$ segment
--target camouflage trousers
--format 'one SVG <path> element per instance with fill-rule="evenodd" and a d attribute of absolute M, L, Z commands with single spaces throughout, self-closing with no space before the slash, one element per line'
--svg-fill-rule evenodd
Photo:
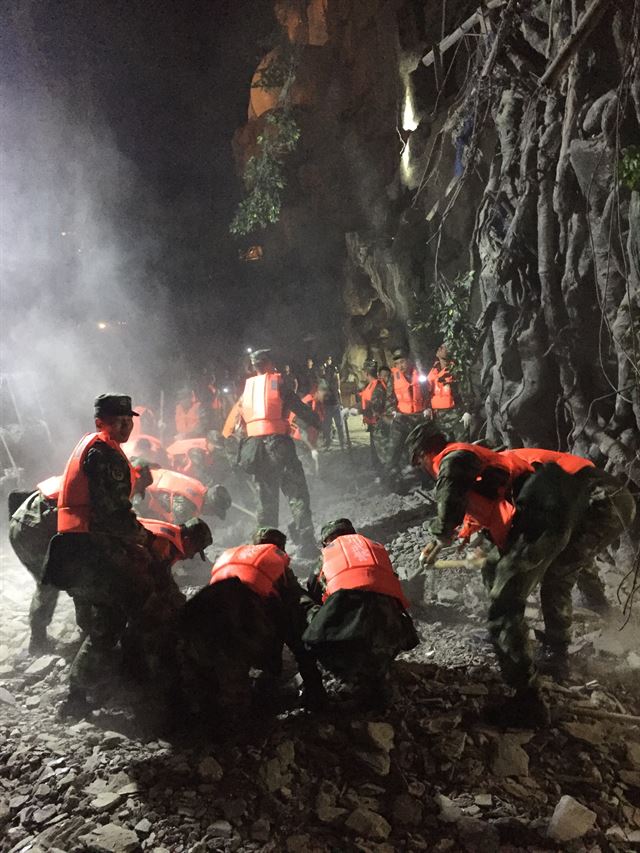
<path fill-rule="evenodd" d="M 398 413 L 389 427 L 389 442 L 385 467 L 391 472 L 398 472 L 410 463 L 405 444 L 407 437 L 413 428 L 417 425 L 424 422 L 424 417 L 421 413 L 415 414 L 404 414 Z"/>
<path fill-rule="evenodd" d="M 469 440 L 469 432 L 462 423 L 461 418 L 463 413 L 459 408 L 447 409 L 449 410 L 442 409 L 438 410 L 434 410 L 433 415 L 434 422 L 449 440 L 457 442 Z"/>
<path fill-rule="evenodd" d="M 37 528 L 22 524 L 18 521 L 12 519 L 9 526 L 9 536 L 10 542 L 21 563 L 25 566 L 34 579 L 36 586 L 31 601 L 29 613 L 29 619 L 32 636 L 44 637 L 46 630 L 52 620 L 58 598 L 59 592 L 57 588 L 49 584 L 42 583 L 43 567 L 49 540 L 55 533 L 55 526 L 56 516 L 52 514 L 53 523 L 46 525 L 41 525 Z"/>
<path fill-rule="evenodd" d="M 263 440 L 263 451 L 258 458 L 254 475 L 258 490 L 259 503 L 257 525 L 277 528 L 279 523 L 279 494 L 281 490 L 287 499 L 293 519 L 297 536 L 300 540 L 313 539 L 314 535 L 309 492 L 303 468 L 297 455 L 294 442 L 289 436 L 269 436 Z"/>
<path fill-rule="evenodd" d="M 545 641 L 552 646 L 565 649 L 571 640 L 572 606 L 571 593 L 583 569 L 592 567 L 596 555 L 614 542 L 631 523 L 635 514 L 635 503 L 629 491 L 611 476 L 597 469 L 589 468 L 572 477 L 553 465 L 547 465 L 528 479 L 517 500 L 517 511 L 510 540 L 503 555 L 494 550 L 482 575 L 490 600 L 488 617 L 490 634 L 504 679 L 512 687 L 521 688 L 533 683 L 537 676 L 531 652 L 524 613 L 528 596 L 540 585 L 541 608 L 545 627 Z"/>

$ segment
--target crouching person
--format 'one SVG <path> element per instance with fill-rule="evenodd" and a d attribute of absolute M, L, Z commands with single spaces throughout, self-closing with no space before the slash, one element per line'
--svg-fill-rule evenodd
<path fill-rule="evenodd" d="M 364 707 L 384 707 L 390 699 L 389 675 L 392 663 L 399 652 L 413 649 L 419 642 L 399 580 L 393 569 L 388 553 L 382 545 L 357 534 L 350 520 L 342 518 L 325 525 L 321 533 L 323 551 L 321 569 L 309 582 L 309 593 L 318 605 L 311 611 L 309 624 L 303 636 L 305 645 L 328 671 L 355 688 Z"/>
<path fill-rule="evenodd" d="M 281 675 L 283 644 L 287 645 L 296 659 L 303 682 L 302 701 L 308 707 L 318 707 L 324 698 L 321 676 L 312 657 L 303 645 L 301 637 L 306 625 L 305 611 L 302 604 L 303 591 L 289 566 L 290 559 L 285 550 L 287 536 L 274 528 L 260 528 L 254 536 L 253 543 L 226 550 L 218 559 L 212 569 L 210 584 L 188 601 L 183 611 L 182 632 L 186 668 L 191 677 L 187 689 L 200 714 L 215 708 L 224 716 L 246 712 L 252 702 L 250 668 L 263 670 L 262 683 L 275 680 Z"/>

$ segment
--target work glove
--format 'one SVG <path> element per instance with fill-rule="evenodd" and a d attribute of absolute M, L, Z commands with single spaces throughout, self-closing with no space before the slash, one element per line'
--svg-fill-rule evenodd
<path fill-rule="evenodd" d="M 430 408 L 426 408 L 428 409 L 423 410 L 423 417 L 427 420 L 432 420 L 433 418 L 433 410 Z"/>
<path fill-rule="evenodd" d="M 440 551 L 450 543 L 448 539 L 438 537 L 433 539 L 426 544 L 423 548 L 420 555 L 419 560 L 420 565 L 425 567 L 433 565 Z"/>
<path fill-rule="evenodd" d="M 469 429 L 472 420 L 472 416 L 469 412 L 465 412 L 462 416 L 460 420 L 465 429 Z"/>

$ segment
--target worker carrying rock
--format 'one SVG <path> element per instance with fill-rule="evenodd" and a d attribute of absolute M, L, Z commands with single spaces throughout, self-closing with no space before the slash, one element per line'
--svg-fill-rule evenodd
<path fill-rule="evenodd" d="M 400 583 L 384 546 L 357 533 L 349 519 L 341 518 L 326 524 L 321 531 L 322 557 L 320 569 L 309 579 L 308 590 L 314 605 L 308 613 L 309 623 L 302 640 L 323 667 L 345 682 L 354 691 L 358 702 L 365 708 L 381 708 L 388 703 L 391 695 L 390 672 L 392 663 L 398 653 L 414 648 L 419 642 Z"/>
<path fill-rule="evenodd" d="M 543 461 L 544 450 L 498 452 L 473 444 L 449 443 L 434 423 L 426 423 L 414 429 L 406 441 L 412 464 L 421 466 L 436 479 L 437 513 L 429 527 L 432 538 L 422 551 L 421 560 L 428 565 L 434 562 L 440 548 L 451 543 L 457 531 L 462 537 L 481 530 L 494 546 L 488 553 L 482 573 L 490 601 L 488 617 L 490 634 L 504 679 L 515 691 L 515 696 L 487 712 L 491 722 L 506 726 L 531 727 L 548 724 L 548 709 L 540 693 L 537 668 L 532 657 L 524 614 L 527 598 L 539 584 L 545 626 L 545 645 L 542 652 L 547 671 L 559 678 L 566 676 L 568 643 L 571 624 L 571 592 L 581 568 L 630 524 L 636 512 L 633 498 L 622 484 L 610 485 L 607 498 L 597 499 L 595 482 L 607 483 L 608 475 L 601 479 L 587 460 L 561 453 L 550 464 Z M 541 458 L 540 467 L 534 467 L 534 455 Z M 583 541 L 587 528 L 591 534 Z"/>
<path fill-rule="evenodd" d="M 386 455 L 389 484 L 397 488 L 405 461 L 405 441 L 412 428 L 432 416 L 427 378 L 419 372 L 413 360 L 405 348 L 396 348 L 393 352 L 392 382 L 390 391 L 387 396 L 387 416 L 392 418 L 389 434 L 389 446 Z"/>
<path fill-rule="evenodd" d="M 283 493 L 288 500 L 293 519 L 289 531 L 293 540 L 298 545 L 297 558 L 312 559 L 317 555 L 307 482 L 290 433 L 289 413 L 293 412 L 298 419 L 317 429 L 321 426 L 318 416 L 292 392 L 283 385 L 280 374 L 276 372 L 268 348 L 252 352 L 251 361 L 257 375 L 246 380 L 239 408 L 248 435 L 242 442 L 239 453 L 239 465 L 245 472 L 254 476 L 258 489 L 259 506 L 257 519 L 259 526 L 277 528 L 279 517 L 279 491 Z"/>
<path fill-rule="evenodd" d="M 321 677 L 312 656 L 303 646 L 301 638 L 306 625 L 305 610 L 302 604 L 304 593 L 290 567 L 290 559 L 286 551 L 286 537 L 280 530 L 260 527 L 253 538 L 253 542 L 223 551 L 212 568 L 210 584 L 195 595 L 186 605 L 183 618 L 183 634 L 188 682 L 185 687 L 203 713 L 215 708 L 225 717 L 248 711 L 251 701 L 250 668 L 263 671 L 258 686 L 264 690 L 272 687 L 281 674 L 283 644 L 287 645 L 296 659 L 303 684 L 302 703 L 313 709 L 324 703 L 324 693 Z"/>

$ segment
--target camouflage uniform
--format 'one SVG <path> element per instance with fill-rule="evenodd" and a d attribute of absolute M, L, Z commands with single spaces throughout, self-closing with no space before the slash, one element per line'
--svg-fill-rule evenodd
<path fill-rule="evenodd" d="M 86 636 L 72 663 L 69 677 L 71 693 L 83 693 L 88 688 L 108 679 L 113 670 L 115 650 L 131 614 L 142 607 L 152 588 L 149 553 L 146 547 L 149 535 L 136 519 L 129 497 L 131 491 L 130 470 L 126 459 L 119 452 L 99 440 L 90 449 L 83 464 L 88 480 L 91 505 L 89 534 L 64 534 L 54 537 L 49 555 L 48 576 L 69 592 L 75 603 L 86 615 Z"/>
<path fill-rule="evenodd" d="M 368 700 L 385 701 L 386 683 L 394 658 L 401 652 L 414 648 L 419 641 L 411 618 L 396 599 L 384 594 L 358 589 L 345 589 L 334 592 L 322 603 L 326 584 L 321 573 L 322 565 L 321 560 L 317 572 L 309 578 L 306 605 L 308 626 L 302 637 L 305 644 L 324 667 L 342 680 L 350 683 Z"/>
<path fill-rule="evenodd" d="M 296 659 L 305 691 L 322 691 L 322 681 L 314 660 L 302 643 L 301 636 L 306 626 L 305 611 L 301 603 L 305 594 L 292 570 L 288 568 L 275 587 L 278 595 L 263 599 L 236 578 L 231 578 L 204 588 L 186 603 L 182 620 L 182 629 L 186 693 L 202 712 L 214 707 L 225 714 L 247 711 L 251 693 L 250 668 L 263 670 L 263 680 L 272 681 L 282 673 L 282 645 L 286 644 Z"/>
<path fill-rule="evenodd" d="M 258 489 L 259 506 L 257 515 L 258 527 L 277 527 L 279 518 L 279 494 L 281 490 L 288 500 L 295 528 L 292 532 L 294 540 L 309 543 L 314 542 L 314 534 L 309 493 L 304 471 L 296 452 L 294 440 L 288 435 L 268 435 L 261 437 L 248 437 L 242 443 L 239 454 L 239 464 L 245 472 L 254 476 Z M 301 420 L 317 428 L 321 425 L 314 412 L 295 395 L 282 389 L 283 418 L 291 411 Z"/>
<path fill-rule="evenodd" d="M 9 525 L 9 540 L 18 558 L 34 578 L 36 585 L 31 602 L 29 615 L 32 643 L 46 643 L 46 631 L 51 622 L 56 605 L 59 591 L 55 586 L 42 582 L 44 574 L 44 564 L 50 540 L 56 533 L 57 525 L 56 502 L 48 499 L 37 489 L 21 504 L 11 517 Z"/>
<path fill-rule="evenodd" d="M 545 644 L 565 652 L 569 643 L 572 618 L 571 592 L 582 568 L 592 563 L 596 554 L 613 542 L 632 521 L 635 513 L 633 498 L 613 477 L 598 469 L 587 468 L 571 476 L 554 464 L 543 466 L 525 480 L 516 498 L 516 514 L 506 547 L 502 553 L 494 547 L 482 576 L 490 598 L 488 618 L 490 634 L 506 682 L 519 690 L 536 683 L 536 671 L 529 648 L 528 629 L 524 615 L 527 598 L 540 584 L 541 607 L 545 625 Z M 442 461 L 436 485 L 437 515 L 430 525 L 430 532 L 437 537 L 449 538 L 464 517 L 466 494 L 479 472 L 479 463 L 472 454 L 461 451 L 448 454 Z"/>

